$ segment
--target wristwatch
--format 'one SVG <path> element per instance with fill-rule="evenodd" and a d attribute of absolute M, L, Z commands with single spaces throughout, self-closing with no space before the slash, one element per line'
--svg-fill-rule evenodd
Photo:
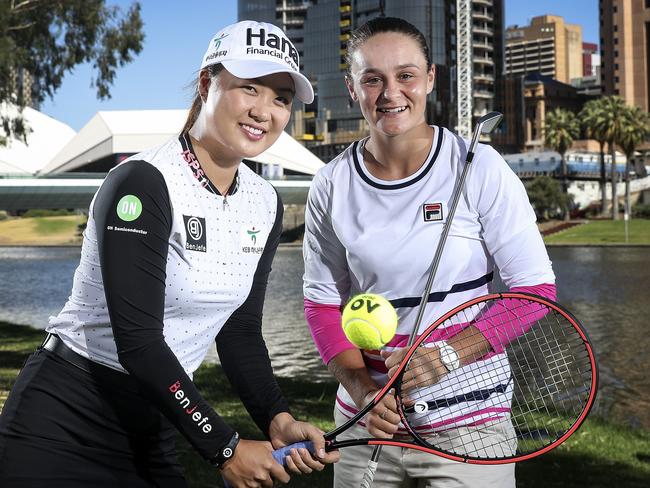
<path fill-rule="evenodd" d="M 210 459 L 210 463 L 214 466 L 220 469 L 224 463 L 233 457 L 236 447 L 240 439 L 239 435 L 236 431 L 229 441 L 224 447 L 220 449 L 214 457 Z"/>
<path fill-rule="evenodd" d="M 460 358 L 456 350 L 450 345 L 445 341 L 438 341 L 438 347 L 440 359 L 441 362 L 450 373 L 460 366 Z"/>

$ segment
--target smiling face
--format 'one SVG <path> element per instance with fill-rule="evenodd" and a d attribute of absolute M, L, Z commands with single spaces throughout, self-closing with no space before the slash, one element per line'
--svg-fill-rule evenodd
<path fill-rule="evenodd" d="M 200 73 L 199 92 L 204 103 L 199 118 L 202 122 L 206 145 L 215 148 L 222 158 L 236 160 L 256 156 L 268 149 L 279 137 L 289 121 L 294 93 L 294 86 L 291 76 L 286 73 L 278 73 L 254 79 L 242 79 L 234 76 L 224 69 L 212 80 L 206 70 Z"/>
<path fill-rule="evenodd" d="M 416 40 L 405 34 L 393 32 L 384 32 L 372 36 L 356 48 L 351 57 L 350 75 L 345 80 L 353 100 L 358 101 L 363 115 L 370 125 L 371 133 L 395 136 L 407 133 L 412 129 L 426 124 L 425 116 L 426 96 L 432 91 L 434 84 L 434 67 L 429 68 L 424 55 Z"/>

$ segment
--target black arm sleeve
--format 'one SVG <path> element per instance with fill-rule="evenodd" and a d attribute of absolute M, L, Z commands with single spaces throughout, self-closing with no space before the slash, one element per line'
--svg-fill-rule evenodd
<path fill-rule="evenodd" d="M 283 206 L 278 194 L 278 205 L 275 222 L 269 236 L 255 273 L 251 290 L 247 299 L 230 317 L 219 333 L 216 339 L 217 349 L 224 371 L 253 419 L 264 434 L 268 437 L 269 426 L 274 416 L 282 412 L 289 412 L 289 407 L 274 377 L 267 348 L 262 335 L 262 317 L 265 294 L 272 263 L 279 243 L 282 229 Z"/>
<path fill-rule="evenodd" d="M 205 459 L 211 458 L 227 443 L 234 432 L 202 397 L 165 341 L 163 334 L 163 324 L 167 254 L 172 223 L 172 211 L 166 184 L 162 175 L 154 166 L 143 161 L 131 161 L 123 164 L 109 174 L 98 192 L 93 208 L 93 214 L 96 224 L 99 256 L 108 309 L 120 363 L 138 382 L 151 399 Z M 138 213 L 137 203 L 131 206 L 131 215 L 124 219 L 125 214 L 118 211 L 118 202 L 122 211 L 126 210 L 123 197 L 128 196 L 132 203 L 135 196 L 141 203 L 140 215 L 130 219 Z"/>

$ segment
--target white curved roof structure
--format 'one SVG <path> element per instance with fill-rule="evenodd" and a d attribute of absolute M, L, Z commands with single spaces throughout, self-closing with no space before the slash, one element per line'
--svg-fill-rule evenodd
<path fill-rule="evenodd" d="M 187 110 L 134 110 L 132 111 L 100 111 L 62 148 L 40 172 L 41 174 L 58 173 L 74 170 L 87 164 L 113 154 L 136 153 L 163 143 L 168 139 L 179 133 L 185 121 Z M 266 151 L 257 157 L 248 159 L 261 163 L 280 165 L 282 168 L 310 175 L 314 174 L 324 163 L 284 131 L 278 141 Z"/>
<path fill-rule="evenodd" d="M 0 146 L 0 174 L 6 174 L 27 175 L 36 173 L 46 166 L 50 161 L 53 155 L 58 153 L 75 135 L 75 131 L 67 125 L 27 106 L 23 111 L 23 115 L 31 131 L 27 137 L 27 144 L 19 140 L 11 139 L 7 146 Z M 3 113 L 10 115 L 18 113 L 15 108 L 4 105 L 1 108 Z"/>

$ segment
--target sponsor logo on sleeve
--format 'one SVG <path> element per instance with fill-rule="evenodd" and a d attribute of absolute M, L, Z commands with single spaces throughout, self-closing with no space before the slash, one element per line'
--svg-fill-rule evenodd
<path fill-rule="evenodd" d="M 183 413 L 189 416 L 194 423 L 203 433 L 208 434 L 212 431 L 212 426 L 208 417 L 208 416 L 197 409 L 198 405 L 193 403 L 182 388 L 181 381 L 179 379 L 168 387 L 169 391 L 177 402 L 179 407 Z"/>
<path fill-rule="evenodd" d="M 206 225 L 205 218 L 200 217 L 183 215 L 186 232 L 186 249 L 194 251 L 207 252 Z"/>
<path fill-rule="evenodd" d="M 122 197 L 118 202 L 116 209 L 116 213 L 119 219 L 125 222 L 133 222 L 139 218 L 143 210 L 143 206 L 140 200 L 137 196 L 128 194 Z M 136 228 L 116 225 L 107 225 L 106 229 L 109 231 L 124 232 L 143 235 L 147 235 L 148 231 Z"/>
<path fill-rule="evenodd" d="M 129 222 L 136 220 L 141 214 L 142 210 L 142 204 L 140 200 L 137 196 L 133 195 L 124 195 L 119 201 L 117 205 L 116 211 L 119 218 L 124 221 Z"/>
<path fill-rule="evenodd" d="M 423 206 L 423 214 L 425 222 L 439 221 L 443 221 L 443 212 L 442 203 L 425 203 Z"/>

